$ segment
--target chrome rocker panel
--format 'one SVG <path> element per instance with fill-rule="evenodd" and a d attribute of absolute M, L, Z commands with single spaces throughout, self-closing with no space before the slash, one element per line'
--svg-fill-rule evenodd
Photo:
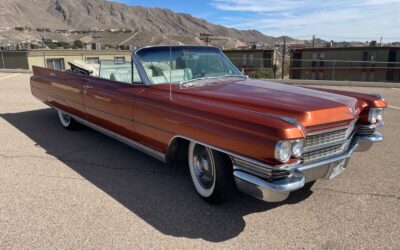
<path fill-rule="evenodd" d="M 374 134 L 366 136 L 354 136 L 351 141 L 349 148 L 342 154 L 320 161 L 308 164 L 300 164 L 294 168 L 292 174 L 285 178 L 281 179 L 268 181 L 264 179 L 240 170 L 234 166 L 234 176 L 237 187 L 239 190 L 251 196 L 269 202 L 279 202 L 287 199 L 291 192 L 302 188 L 305 184 L 305 183 L 320 179 L 329 179 L 333 170 L 338 164 L 346 159 L 344 167 L 346 167 L 353 152 L 360 152 L 368 150 L 372 145 L 372 144 L 383 140 L 382 134 L 375 132 Z"/>

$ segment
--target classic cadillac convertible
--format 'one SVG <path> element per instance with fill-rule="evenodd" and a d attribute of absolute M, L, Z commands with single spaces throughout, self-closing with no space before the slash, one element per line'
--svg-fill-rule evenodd
<path fill-rule="evenodd" d="M 260 199 L 271 202 L 284 201 L 293 190 L 308 189 L 319 179 L 332 179 L 345 171 L 351 156 L 355 151 L 367 151 L 372 144 L 383 140 L 382 135 L 375 130 L 383 125 L 382 115 L 388 103 L 378 94 L 362 94 L 342 91 L 301 87 L 250 79 L 242 74 L 219 49 L 213 47 L 193 46 L 157 46 L 141 48 L 132 53 L 132 62 L 102 61 L 98 68 L 71 63 L 71 69 L 63 72 L 37 67 L 33 67 L 34 75 L 31 79 L 31 90 L 33 95 L 56 110 L 62 126 L 71 130 L 79 124 L 83 124 L 115 138 L 164 162 L 181 161 L 187 162 L 195 189 L 202 198 L 210 203 L 219 203 L 227 200 L 236 189 Z"/>

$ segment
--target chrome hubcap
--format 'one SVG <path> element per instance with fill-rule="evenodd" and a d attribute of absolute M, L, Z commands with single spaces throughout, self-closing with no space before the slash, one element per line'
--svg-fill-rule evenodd
<path fill-rule="evenodd" d="M 64 127 L 68 127 L 70 124 L 72 119 L 71 116 L 60 111 L 58 111 L 58 115 L 61 122 Z"/>
<path fill-rule="evenodd" d="M 63 119 L 65 123 L 69 124 L 71 120 L 71 117 L 69 115 L 62 113 L 62 119 Z"/>
<path fill-rule="evenodd" d="M 196 177 L 199 183 L 203 188 L 208 189 L 212 187 L 214 180 L 214 167 L 211 165 L 213 164 L 211 158 L 210 152 L 205 147 L 198 145 L 194 148 L 193 157 L 193 166 Z"/>

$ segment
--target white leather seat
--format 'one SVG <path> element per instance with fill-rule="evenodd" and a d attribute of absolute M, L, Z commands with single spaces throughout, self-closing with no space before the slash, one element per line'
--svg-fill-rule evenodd
<path fill-rule="evenodd" d="M 170 70 L 163 71 L 163 74 L 168 82 L 179 82 L 188 80 L 192 79 L 192 72 L 190 68 L 187 68 L 183 69 L 179 69 L 168 71 Z"/>
<path fill-rule="evenodd" d="M 111 76 L 111 80 L 113 80 L 121 82 L 129 83 L 133 82 L 131 80 L 131 74 L 127 72 L 128 73 L 112 73 Z"/>
<path fill-rule="evenodd" d="M 102 71 L 99 77 L 105 79 L 111 79 L 111 76 L 112 72 Z"/>
<path fill-rule="evenodd" d="M 150 81 L 154 84 L 161 84 L 166 83 L 168 82 L 166 78 L 163 76 L 154 76 L 152 77 L 151 77 Z"/>

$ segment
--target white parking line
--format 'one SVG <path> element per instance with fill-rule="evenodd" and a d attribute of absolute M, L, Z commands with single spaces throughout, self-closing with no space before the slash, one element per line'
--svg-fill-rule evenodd
<path fill-rule="evenodd" d="M 400 110 L 400 107 L 399 107 L 388 105 L 388 107 L 395 109 L 396 109 Z"/>
<path fill-rule="evenodd" d="M 4 80 L 15 76 L 20 75 L 20 73 L 17 73 L 10 75 L 0 78 L 0 80 Z"/>

